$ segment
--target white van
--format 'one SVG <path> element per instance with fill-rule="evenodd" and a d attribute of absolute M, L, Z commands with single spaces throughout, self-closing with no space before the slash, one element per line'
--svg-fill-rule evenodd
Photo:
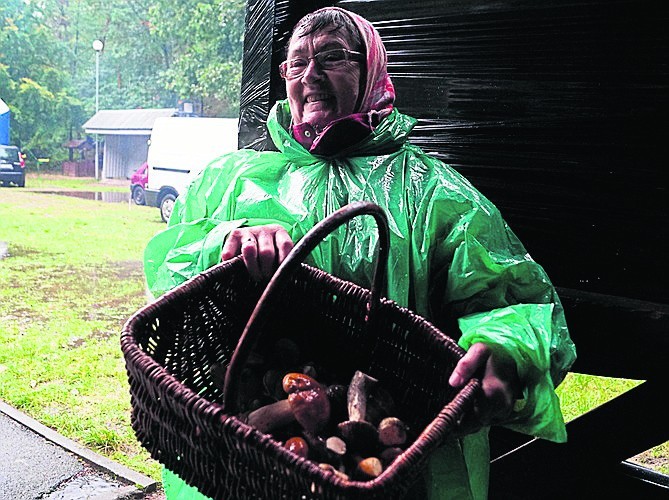
<path fill-rule="evenodd" d="M 155 119 L 151 134 L 147 160 L 148 168 L 148 184 L 145 192 L 147 205 L 159 207 L 162 220 L 167 222 L 171 214 L 176 197 L 185 191 L 196 175 L 211 161 L 221 155 L 238 149 L 238 118 L 164 117 Z"/>

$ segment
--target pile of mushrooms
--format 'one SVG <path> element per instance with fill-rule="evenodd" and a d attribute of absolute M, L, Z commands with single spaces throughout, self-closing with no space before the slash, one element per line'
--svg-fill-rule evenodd
<path fill-rule="evenodd" d="M 396 416 L 393 398 L 378 380 L 361 371 L 356 371 L 348 384 L 318 382 L 320 369 L 313 363 L 299 364 L 299 371 L 294 369 L 299 357 L 299 349 L 290 339 L 280 339 L 271 351 L 279 365 L 268 368 L 261 358 L 250 359 L 240 381 L 240 407 L 244 412 L 239 416 L 244 422 L 282 442 L 286 449 L 300 457 L 314 461 L 323 469 L 344 480 L 370 480 L 379 476 L 406 448 L 410 442 L 408 426 Z M 212 369 L 214 381 L 221 376 Z M 266 370 L 260 378 L 258 368 Z M 331 379 L 324 372 L 322 380 Z"/>

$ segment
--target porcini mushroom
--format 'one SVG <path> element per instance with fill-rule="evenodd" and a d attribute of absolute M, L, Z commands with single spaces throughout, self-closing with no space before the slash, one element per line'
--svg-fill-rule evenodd
<path fill-rule="evenodd" d="M 403 421 L 396 417 L 385 417 L 380 423 L 378 427 L 379 436 L 379 440 L 381 444 L 387 447 L 400 446 L 405 445 L 407 438 L 407 426 Z"/>
<path fill-rule="evenodd" d="M 379 458 L 375 457 L 368 457 L 361 460 L 358 464 L 355 473 L 355 477 L 364 480 L 368 480 L 373 479 L 379 476 L 383 471 L 383 466 Z"/>
<path fill-rule="evenodd" d="M 309 454 L 309 447 L 305 439 L 299 436 L 295 436 L 290 438 L 284 443 L 284 447 L 295 454 L 303 458 L 307 458 Z"/>
<path fill-rule="evenodd" d="M 338 431 L 346 443 L 349 450 L 354 451 L 371 451 L 375 449 L 378 444 L 378 432 L 375 426 L 374 426 L 366 420 L 367 402 L 368 395 L 373 387 L 378 384 L 378 380 L 360 371 L 356 371 L 349 385 L 347 394 L 348 412 L 349 420 L 338 423 Z"/>
<path fill-rule="evenodd" d="M 283 388 L 288 394 L 288 398 L 276 402 L 253 411 L 248 415 L 247 423 L 255 427 L 262 432 L 269 432 L 287 425 L 296 420 L 305 430 L 315 433 L 322 429 L 329 422 L 330 410 L 330 405 L 324 388 L 316 381 L 307 375 L 299 373 L 289 373 L 283 379 Z"/>

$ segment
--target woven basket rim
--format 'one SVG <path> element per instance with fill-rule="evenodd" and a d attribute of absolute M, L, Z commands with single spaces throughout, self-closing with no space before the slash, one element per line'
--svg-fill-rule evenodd
<path fill-rule="evenodd" d="M 403 453 L 404 460 L 396 460 L 376 478 L 368 481 L 344 480 L 332 473 L 319 468 L 316 462 L 296 456 L 270 435 L 261 432 L 245 423 L 236 415 L 227 413 L 223 405 L 198 394 L 180 381 L 141 348 L 132 334 L 134 328 L 151 317 L 162 308 L 171 306 L 174 301 L 186 296 L 195 289 L 207 286 L 221 274 L 244 266 L 240 256 L 229 261 L 220 263 L 191 278 L 135 312 L 125 323 L 121 335 L 121 345 L 127 363 L 136 363 L 141 359 L 147 366 L 146 378 L 166 386 L 178 386 L 180 390 L 173 393 L 174 400 L 182 405 L 191 404 L 213 415 L 220 420 L 221 426 L 231 429 L 236 436 L 258 449 L 268 451 L 285 466 L 294 466 L 315 482 L 325 483 L 344 494 L 354 492 L 370 493 L 394 484 L 400 475 L 409 474 L 418 463 L 424 461 L 429 453 L 441 444 L 441 438 L 452 432 L 445 418 L 452 413 L 464 413 L 464 407 L 470 403 L 480 385 L 479 380 L 473 379 L 453 397 L 429 423 Z M 389 299 L 381 297 L 379 312 L 394 312 L 421 324 L 428 334 L 433 335 L 449 349 L 461 356 L 464 352 L 456 342 L 423 317 Z M 339 278 L 306 263 L 300 263 L 301 276 L 291 277 L 291 280 L 304 278 L 328 281 L 330 286 L 346 288 L 346 292 L 362 299 L 370 295 L 370 291 L 354 283 Z M 434 437 L 433 432 L 440 432 L 441 436 Z"/>

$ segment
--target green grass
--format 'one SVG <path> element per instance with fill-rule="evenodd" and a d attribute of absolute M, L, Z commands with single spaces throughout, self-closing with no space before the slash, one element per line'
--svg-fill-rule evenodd
<path fill-rule="evenodd" d="M 0 399 L 68 437 L 107 457 L 159 480 L 159 466 L 138 443 L 130 426 L 130 401 L 124 363 L 119 343 L 119 334 L 126 319 L 146 302 L 141 260 L 144 247 L 152 236 L 165 227 L 156 208 L 124 203 L 109 203 L 35 192 L 30 189 L 75 189 L 95 192 L 110 187 L 88 179 L 29 174 L 26 189 L 0 188 L 0 241 L 8 244 L 9 255 L 0 262 Z M 570 374 L 558 391 L 568 421 L 640 383 L 634 381 Z M 664 473 L 668 473 L 669 445 L 665 443 L 641 456 L 638 461 Z M 128 190 L 127 184 L 114 189 Z"/>
<path fill-rule="evenodd" d="M 165 227 L 156 208 L 117 203 L 107 203 L 28 191 L 33 186 L 73 188 L 78 185 L 83 190 L 99 190 L 97 184 L 89 179 L 55 179 L 50 186 L 47 176 L 40 176 L 39 182 L 29 175 L 26 189 L 4 188 L 0 191 L 0 241 L 7 243 L 9 256 L 0 261 L 0 399 L 68 437 L 133 469 L 159 479 L 159 466 L 137 442 L 130 425 L 130 403 L 124 362 L 120 351 L 119 334 L 126 319 L 146 303 L 141 257 L 144 247 L 152 235 Z"/>
<path fill-rule="evenodd" d="M 602 377 L 575 373 L 570 373 L 557 390 L 564 416 L 567 422 L 593 409 L 642 383 L 643 381 Z M 634 457 L 629 457 L 631 461 L 669 476 L 669 441 L 668 441 Z"/>

